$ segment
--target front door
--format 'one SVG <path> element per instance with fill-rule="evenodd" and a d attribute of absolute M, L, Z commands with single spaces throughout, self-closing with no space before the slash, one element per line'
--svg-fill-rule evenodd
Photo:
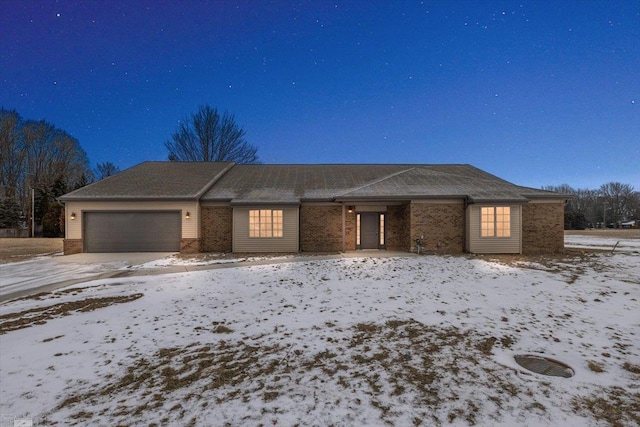
<path fill-rule="evenodd" d="M 380 227 L 379 220 L 380 214 L 376 213 L 360 213 L 360 235 L 361 239 L 360 246 L 361 249 L 379 249 L 379 231 Z"/>

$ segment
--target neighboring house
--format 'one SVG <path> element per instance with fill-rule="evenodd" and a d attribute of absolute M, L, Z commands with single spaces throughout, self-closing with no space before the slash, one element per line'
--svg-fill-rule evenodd
<path fill-rule="evenodd" d="M 410 251 L 420 250 L 447 253 L 554 253 L 563 251 L 564 204 L 568 196 L 553 192 L 517 186 L 469 165 L 241 165 L 213 162 L 146 162 L 60 197 L 65 204 L 66 232 L 64 254 L 87 252 L 179 251 L 184 253 L 207 252 L 330 252 L 375 249 Z"/>

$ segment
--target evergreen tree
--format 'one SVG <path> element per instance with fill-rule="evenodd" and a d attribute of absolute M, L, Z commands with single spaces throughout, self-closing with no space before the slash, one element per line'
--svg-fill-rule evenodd
<path fill-rule="evenodd" d="M 18 228 L 20 221 L 20 209 L 18 205 L 14 199 L 5 198 L 7 199 L 0 201 L 0 228 Z"/>

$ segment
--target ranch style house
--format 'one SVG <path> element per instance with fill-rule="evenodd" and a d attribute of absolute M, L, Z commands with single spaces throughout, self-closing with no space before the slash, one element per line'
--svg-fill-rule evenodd
<path fill-rule="evenodd" d="M 229 252 L 250 253 L 333 252 L 363 250 L 417 251 L 443 253 L 556 253 L 563 251 L 563 218 L 566 195 L 515 185 L 468 164 L 438 165 L 358 164 L 296 165 L 236 164 L 228 162 L 146 162 L 60 197 L 65 206 L 64 254 L 87 252 Z"/>

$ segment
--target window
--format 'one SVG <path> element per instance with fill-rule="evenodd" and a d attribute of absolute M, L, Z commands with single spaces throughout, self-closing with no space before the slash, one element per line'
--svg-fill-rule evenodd
<path fill-rule="evenodd" d="M 511 217 L 510 212 L 510 207 L 481 207 L 481 237 L 510 237 L 510 228 L 511 230 L 510 221 Z"/>
<path fill-rule="evenodd" d="M 385 214 L 381 213 L 380 215 L 379 213 L 379 243 L 382 248 L 385 244 Z"/>
<path fill-rule="evenodd" d="M 283 210 L 276 210 L 264 209 L 262 210 L 249 210 L 249 236 L 252 237 L 262 238 L 267 237 L 283 237 Z"/>

